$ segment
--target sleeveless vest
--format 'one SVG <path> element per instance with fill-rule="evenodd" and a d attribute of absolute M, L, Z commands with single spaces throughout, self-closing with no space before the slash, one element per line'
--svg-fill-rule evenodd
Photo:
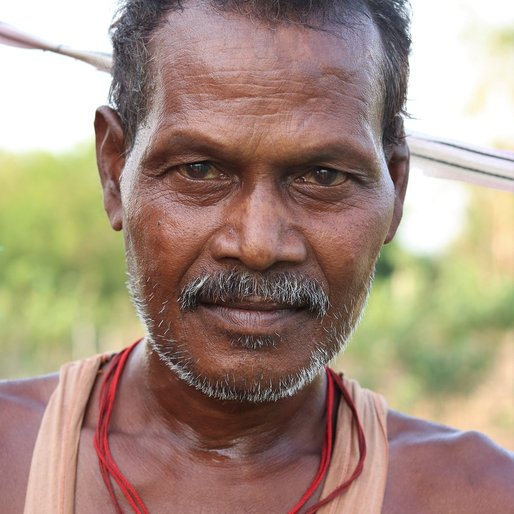
<path fill-rule="evenodd" d="M 103 354 L 81 361 L 65 364 L 60 371 L 59 384 L 50 399 L 44 414 L 33 453 L 26 496 L 24 514 L 74 514 L 77 459 L 81 428 L 87 404 L 101 365 L 109 359 L 109 355 Z M 318 514 L 380 514 L 385 490 L 388 463 L 387 420 L 387 406 L 382 396 L 360 387 L 357 382 L 344 379 L 345 385 L 353 399 L 365 434 L 368 452 L 362 473 L 346 491 L 318 510 Z M 321 498 L 325 497 L 350 475 L 358 462 L 359 455 L 357 435 L 350 410 L 342 400 L 338 408 L 334 449 L 327 476 L 322 491 Z"/>

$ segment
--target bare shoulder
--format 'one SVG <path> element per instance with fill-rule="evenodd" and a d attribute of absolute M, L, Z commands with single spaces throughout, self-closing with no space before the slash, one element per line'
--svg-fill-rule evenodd
<path fill-rule="evenodd" d="M 500 447 L 487 437 L 479 432 L 464 432 L 438 424 L 418 419 L 393 411 L 389 411 L 388 420 L 390 463 L 386 500 L 393 505 L 405 504 L 405 509 L 392 509 L 391 512 L 439 513 L 444 512 L 474 514 L 481 514 L 493 512 L 497 514 L 514 514 L 514 454 Z"/>
<path fill-rule="evenodd" d="M 35 378 L 12 381 L 0 381 L 0 496 L 2 500 L 2 508 L 6 512 L 15 513 L 23 511 L 23 503 L 32 453 L 41 420 L 47 403 L 58 382 L 58 374 Z"/>

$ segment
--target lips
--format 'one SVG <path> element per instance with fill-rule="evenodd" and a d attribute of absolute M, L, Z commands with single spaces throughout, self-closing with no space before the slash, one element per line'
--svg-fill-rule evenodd
<path fill-rule="evenodd" d="M 212 303 L 206 302 L 200 303 L 199 310 L 204 314 L 215 319 L 216 323 L 227 329 L 236 329 L 240 332 L 251 333 L 267 333 L 278 330 L 280 326 L 290 324 L 297 315 L 305 311 L 301 308 L 291 307 L 290 305 L 274 303 L 256 298 L 252 297 L 242 300 Z"/>
<path fill-rule="evenodd" d="M 286 310 L 298 310 L 298 308 L 287 304 L 282 304 L 268 301 L 259 297 L 250 296 L 244 299 L 223 301 L 215 302 L 201 302 L 201 304 L 210 307 L 216 307 L 234 309 L 242 310 L 259 311 Z"/>

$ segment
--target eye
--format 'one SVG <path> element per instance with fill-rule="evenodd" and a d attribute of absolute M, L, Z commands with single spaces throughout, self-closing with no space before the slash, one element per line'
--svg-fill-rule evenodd
<path fill-rule="evenodd" d="M 346 173 L 331 169 L 327 168 L 316 168 L 301 176 L 297 180 L 301 182 L 325 186 L 333 186 L 338 185 L 344 183 L 348 179 L 348 175 Z"/>
<path fill-rule="evenodd" d="M 203 161 L 195 163 L 185 164 L 178 167 L 179 172 L 185 177 L 192 180 L 214 180 L 222 178 L 225 178 L 225 175 L 218 170 L 211 162 L 207 161 Z"/>

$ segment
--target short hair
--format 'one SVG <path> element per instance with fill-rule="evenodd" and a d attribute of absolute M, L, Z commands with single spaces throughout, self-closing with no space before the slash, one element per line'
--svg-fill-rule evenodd
<path fill-rule="evenodd" d="M 379 31 L 383 52 L 381 68 L 383 99 L 382 130 L 382 142 L 385 150 L 403 139 L 403 118 L 406 114 L 405 108 L 409 70 L 410 36 L 410 0 L 205 0 L 213 9 L 247 15 L 272 24 L 299 23 L 307 27 L 322 29 L 326 24 L 345 25 L 357 14 L 363 14 L 371 18 Z M 110 33 L 113 45 L 113 63 L 110 102 L 119 114 L 126 135 L 126 151 L 130 151 L 134 143 L 137 130 L 148 114 L 152 88 L 152 78 L 151 61 L 148 47 L 153 33 L 160 25 L 167 13 L 183 9 L 182 0 L 125 0 L 120 7 L 110 28 Z M 313 20 L 317 21 L 317 26 L 312 25 Z"/>

